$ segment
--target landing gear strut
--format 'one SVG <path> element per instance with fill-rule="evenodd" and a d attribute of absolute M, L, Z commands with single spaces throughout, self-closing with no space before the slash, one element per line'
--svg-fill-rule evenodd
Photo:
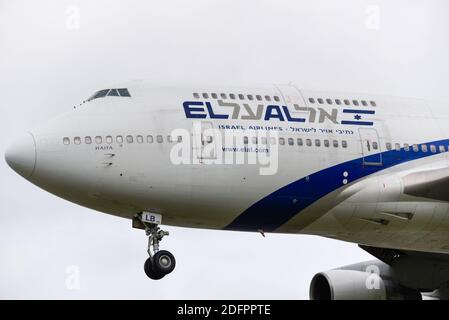
<path fill-rule="evenodd" d="M 160 280 L 166 275 L 170 273 L 175 269 L 176 263 L 175 257 L 169 251 L 163 250 L 159 250 L 159 244 L 163 237 L 169 235 L 169 232 L 160 229 L 158 223 L 155 222 L 159 219 L 151 219 L 152 222 L 148 222 L 148 217 L 143 214 L 138 216 L 145 228 L 146 234 L 148 237 L 148 250 L 147 250 L 149 257 L 144 264 L 144 271 L 149 278 L 155 280 Z"/>

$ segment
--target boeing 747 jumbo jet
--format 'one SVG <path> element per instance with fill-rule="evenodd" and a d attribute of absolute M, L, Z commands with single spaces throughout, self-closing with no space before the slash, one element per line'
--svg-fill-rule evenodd
<path fill-rule="evenodd" d="M 386 97 L 363 94 L 350 94 L 300 90 L 292 85 L 246 86 L 195 86 L 187 87 L 151 86 L 140 81 L 99 91 L 74 110 L 26 133 L 8 148 L 5 157 L 10 167 L 30 182 L 60 197 L 83 206 L 131 220 L 133 227 L 145 230 L 149 238 L 148 249 L 149 257 L 143 268 L 150 279 L 161 279 L 175 269 L 175 259 L 170 252 L 160 249 L 160 240 L 169 234 L 160 225 L 269 233 L 311 234 L 355 243 L 378 259 L 315 274 L 310 287 L 310 299 L 448 299 L 449 260 L 449 104 L 419 100 Z"/>

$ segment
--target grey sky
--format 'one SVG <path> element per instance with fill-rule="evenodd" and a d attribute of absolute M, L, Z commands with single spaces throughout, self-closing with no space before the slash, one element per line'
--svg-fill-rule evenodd
<path fill-rule="evenodd" d="M 13 137 L 49 118 L 69 110 L 92 93 L 113 83 L 135 79 L 146 79 L 155 83 L 295 83 L 302 88 L 325 90 L 359 92 L 449 100 L 449 2 L 445 0 L 422 1 L 418 0 L 376 1 L 347 0 L 335 1 L 238 0 L 96 1 L 46 1 L 0 0 L 0 86 L 1 98 L 0 155 Z M 160 282 L 149 281 L 143 273 L 143 263 L 146 258 L 146 239 L 144 232 L 131 229 L 130 222 L 77 206 L 44 192 L 13 173 L 1 158 L 0 165 L 0 298 L 80 298 L 197 299 L 210 298 L 299 299 L 308 298 L 308 284 L 316 272 L 372 258 L 353 244 L 302 235 L 269 235 L 263 239 L 259 234 L 168 228 L 172 234 L 162 242 L 162 248 L 171 250 L 177 257 L 177 270 Z M 66 268 L 73 265 L 80 269 L 80 290 L 68 290 Z"/>

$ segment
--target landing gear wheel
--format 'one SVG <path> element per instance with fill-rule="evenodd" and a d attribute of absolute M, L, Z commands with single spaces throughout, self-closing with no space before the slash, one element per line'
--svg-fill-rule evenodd
<path fill-rule="evenodd" d="M 163 274 L 166 275 L 170 273 L 175 269 L 176 261 L 174 256 L 170 252 L 165 250 L 162 250 L 155 253 L 153 259 L 153 267 L 154 269 L 159 271 Z"/>
<path fill-rule="evenodd" d="M 161 279 L 166 275 L 160 271 L 153 266 L 152 260 L 153 259 L 149 258 L 145 261 L 144 268 L 144 270 L 146 274 L 150 279 L 155 280 L 159 280 Z"/>
<path fill-rule="evenodd" d="M 149 257 L 144 265 L 144 269 L 147 276 L 155 281 L 161 279 L 166 275 L 170 273 L 174 270 L 176 263 L 174 256 L 169 252 L 165 250 L 159 250 L 159 245 L 164 237 L 169 235 L 168 231 L 161 230 L 158 224 L 161 222 L 161 215 L 149 213 L 150 212 L 143 212 L 136 216 L 135 219 L 139 219 L 145 228 L 146 234 L 148 237 L 148 246 L 147 250 Z M 159 223 L 153 223 L 157 221 Z"/>

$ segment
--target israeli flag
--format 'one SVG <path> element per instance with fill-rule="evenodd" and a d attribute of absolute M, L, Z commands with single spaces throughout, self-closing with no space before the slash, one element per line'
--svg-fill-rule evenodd
<path fill-rule="evenodd" d="M 343 109 L 343 113 L 346 117 L 346 119 L 341 121 L 341 124 L 348 125 L 369 126 L 373 126 L 374 122 L 369 120 L 372 120 L 371 116 L 375 114 L 374 110 L 349 109 Z"/>

